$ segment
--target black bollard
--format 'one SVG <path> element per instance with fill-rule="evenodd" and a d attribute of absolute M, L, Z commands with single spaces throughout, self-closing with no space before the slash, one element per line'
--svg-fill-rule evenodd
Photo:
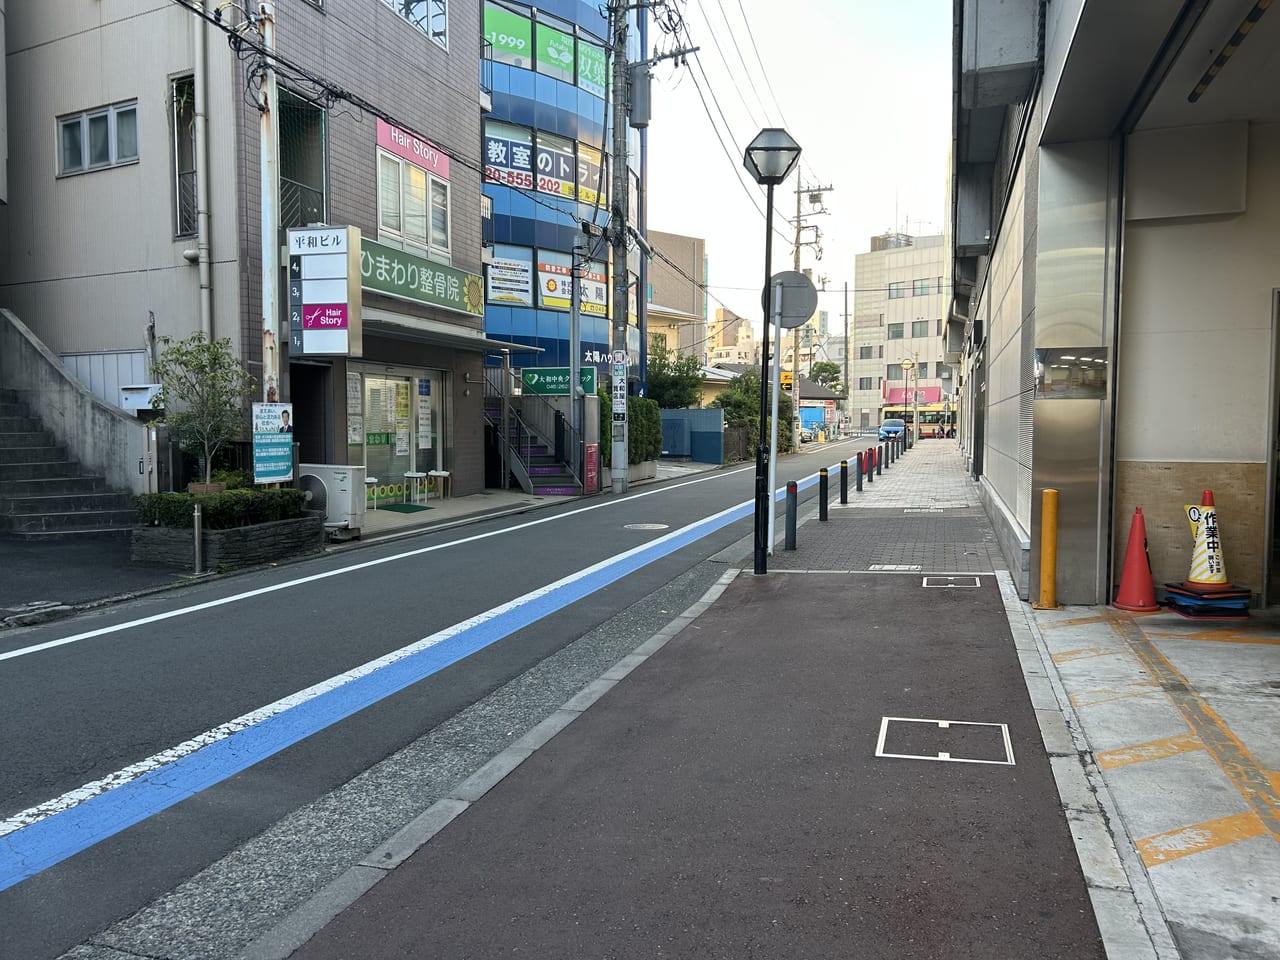
<path fill-rule="evenodd" d="M 872 447 L 867 449 L 866 468 L 867 483 L 871 483 L 874 481 L 875 469 L 876 448 Z"/>
<path fill-rule="evenodd" d="M 884 445 L 881 445 L 880 450 L 878 450 L 875 460 L 876 472 L 877 475 L 882 475 L 883 469 L 883 454 L 879 451 L 882 450 Z"/>
<path fill-rule="evenodd" d="M 825 467 L 819 469 L 819 520 L 824 522 L 828 520 L 828 499 L 829 495 L 828 476 L 828 469 Z"/>
<path fill-rule="evenodd" d="M 865 469 L 864 464 L 864 453 L 860 451 L 856 453 L 856 491 L 860 493 L 863 489 L 863 478 Z"/>
<path fill-rule="evenodd" d="M 796 481 L 788 481 L 786 488 L 785 513 L 785 526 L 784 549 L 791 551 L 796 550 L 796 533 L 797 499 L 798 488 Z"/>
<path fill-rule="evenodd" d="M 848 503 L 848 463 L 847 459 L 842 459 L 840 463 L 840 501 L 843 506 Z"/>

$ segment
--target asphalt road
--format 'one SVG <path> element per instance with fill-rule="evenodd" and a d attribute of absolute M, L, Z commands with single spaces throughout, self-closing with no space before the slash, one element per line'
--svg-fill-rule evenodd
<path fill-rule="evenodd" d="M 30 960 L 54 957 L 168 891 L 297 810 L 318 801 L 424 735 L 455 722 L 471 705 L 590 637 L 581 656 L 559 657 L 558 675 L 528 694 L 527 710 L 554 709 L 565 696 L 698 598 L 723 567 L 704 561 L 750 533 L 750 517 L 689 539 L 689 543 L 607 584 L 597 565 L 751 498 L 754 468 L 746 467 L 636 491 L 626 498 L 573 503 L 535 515 L 481 524 L 184 589 L 0 636 L 0 702 L 5 729 L 0 757 L 0 819 L 14 817 L 166 752 L 203 757 L 180 746 L 221 728 L 221 753 L 170 775 L 168 766 L 130 779 L 130 789 L 91 788 L 95 801 L 40 822 L 39 840 L 10 860 L 10 879 L 26 857 L 51 862 L 0 892 L 5 928 L 0 957 Z M 316 707 L 308 723 L 277 722 L 266 744 L 254 741 L 263 708 L 325 685 L 374 661 L 453 630 L 424 648 L 400 688 L 378 688 L 339 704 Z M 421 786 L 428 795 L 397 798 L 405 813 L 382 812 L 383 825 L 429 805 L 432 784 L 456 781 L 459 765 L 482 763 L 501 743 L 464 742 Z M 829 446 L 820 455 L 789 459 L 779 465 L 779 482 L 809 473 L 841 453 Z M 505 604 L 488 637 L 462 645 L 456 630 Z M 303 850 L 302 862 L 347 855 L 347 850 Z M 356 833 L 350 843 L 368 850 L 369 837 Z M 219 908 L 233 924 L 236 915 L 224 898 Z M 558 582 L 556 594 L 538 593 Z"/>

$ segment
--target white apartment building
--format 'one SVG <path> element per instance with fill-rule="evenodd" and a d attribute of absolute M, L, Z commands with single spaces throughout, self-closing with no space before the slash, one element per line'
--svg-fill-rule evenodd
<path fill-rule="evenodd" d="M 957 382 L 952 367 L 944 362 L 942 332 L 950 295 L 945 279 L 948 251 L 942 235 L 915 237 L 900 233 L 890 233 L 871 238 L 871 250 L 855 258 L 851 359 L 851 416 L 854 428 L 874 428 L 885 416 L 902 416 L 910 422 L 918 411 L 923 436 L 942 430 L 954 409 Z"/>

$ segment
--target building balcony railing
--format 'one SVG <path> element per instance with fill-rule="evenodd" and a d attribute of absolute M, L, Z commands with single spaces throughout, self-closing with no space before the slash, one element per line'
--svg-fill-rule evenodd
<path fill-rule="evenodd" d="M 309 224 L 325 222 L 325 196 L 322 190 L 281 177 L 280 182 L 280 226 L 285 228 L 305 226 Z"/>

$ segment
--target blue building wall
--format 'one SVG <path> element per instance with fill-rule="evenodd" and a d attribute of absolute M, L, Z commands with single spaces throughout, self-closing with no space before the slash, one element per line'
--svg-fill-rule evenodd
<path fill-rule="evenodd" d="M 485 332 L 489 338 L 541 348 L 542 354 L 512 352 L 513 366 L 568 366 L 570 362 L 570 316 L 567 310 L 540 306 L 537 253 L 545 250 L 569 256 L 575 241 L 582 237 L 581 221 L 605 225 L 608 220 L 607 202 L 599 205 L 538 191 L 485 180 L 483 190 L 492 200 L 492 243 L 532 250 L 532 305 L 495 302 L 486 283 Z M 607 154 L 611 145 L 606 126 L 606 99 L 576 84 L 537 72 L 533 62 L 527 67 L 495 61 L 492 71 L 492 108 L 485 121 L 509 124 L 537 134 L 550 134 Z M 603 5 L 572 0 L 545 0 L 537 3 L 538 22 L 544 22 L 546 13 L 560 20 L 556 27 L 602 47 L 608 34 Z M 607 317 L 580 310 L 581 364 L 597 366 L 600 383 L 607 383 L 611 331 Z M 505 11 L 532 17 L 531 8 L 519 3 L 500 2 Z M 608 262 L 608 253 L 600 239 L 591 259 Z M 638 30 L 631 30 L 634 48 L 643 49 Z M 632 151 L 632 169 L 639 168 L 639 151 Z M 530 61 L 536 60 L 537 36 Z M 606 195 L 612 186 L 605 177 Z M 488 140 L 481 148 L 487 157 Z M 612 69 L 606 60 L 606 74 Z"/>

